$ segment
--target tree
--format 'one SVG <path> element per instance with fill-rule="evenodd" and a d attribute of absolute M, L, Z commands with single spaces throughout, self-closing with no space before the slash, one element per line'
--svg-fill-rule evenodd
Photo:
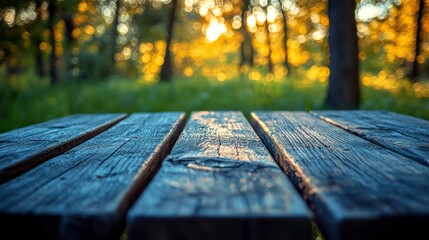
<path fill-rule="evenodd" d="M 45 68 L 42 49 L 41 51 L 40 46 L 42 42 L 42 37 L 43 27 L 41 30 L 39 25 L 43 23 L 41 18 L 42 12 L 43 11 L 41 7 L 42 5 L 42 0 L 36 0 L 36 4 L 35 6 L 37 14 L 37 16 L 35 20 L 35 24 L 34 28 L 37 30 L 33 31 L 33 39 L 34 43 L 35 53 L 36 71 L 39 77 L 44 77 L 45 75 Z"/>
<path fill-rule="evenodd" d="M 62 20 L 64 24 L 63 41 L 63 54 L 62 59 L 64 64 L 65 74 L 62 74 L 65 76 L 65 80 L 71 80 L 73 75 L 73 69 L 77 66 L 73 61 L 74 55 L 72 49 L 75 45 L 76 39 L 73 32 L 77 27 L 75 26 L 74 19 L 76 18 L 75 13 L 78 6 L 80 0 L 69 0 L 65 1 L 58 2 L 57 9 L 57 16 Z"/>
<path fill-rule="evenodd" d="M 263 6 L 264 13 L 266 17 L 265 20 L 265 24 L 266 40 L 267 45 L 268 49 L 268 57 L 267 55 L 268 63 L 268 72 L 271 73 L 273 72 L 273 64 L 271 56 L 271 43 L 269 27 L 268 14 L 268 7 L 270 2 L 269 0 L 267 4 L 264 8 Z"/>
<path fill-rule="evenodd" d="M 115 55 L 116 55 L 118 49 L 117 44 L 118 32 L 119 18 L 122 5 L 122 4 L 121 0 L 116 0 L 116 4 L 114 20 L 113 21 L 111 31 L 111 51 L 110 56 L 111 66 L 111 73 L 114 73 L 116 69 L 116 59 Z"/>
<path fill-rule="evenodd" d="M 330 23 L 329 28 L 329 37 L 328 41 L 330 49 L 330 73 L 326 103 L 327 107 L 335 109 L 343 109 L 358 108 L 360 100 L 360 95 L 358 69 L 358 51 L 357 34 L 355 18 L 355 0 L 328 0 L 328 10 Z"/>
<path fill-rule="evenodd" d="M 51 55 L 50 56 L 50 71 L 51 85 L 55 85 L 58 83 L 57 64 L 58 59 L 56 53 L 56 49 L 55 30 L 54 28 L 56 19 L 55 21 L 56 15 L 55 17 L 56 11 L 56 0 L 50 0 L 49 3 L 48 8 L 49 16 L 48 23 L 48 27 L 50 34 Z"/>
<path fill-rule="evenodd" d="M 240 46 L 241 59 L 240 60 L 240 67 L 247 63 L 247 64 L 252 65 L 254 64 L 254 50 L 252 44 L 252 40 L 249 32 L 247 28 L 246 18 L 246 14 L 249 9 L 250 1 L 251 0 L 243 0 L 243 5 L 241 13 L 241 33 L 243 38 L 241 43 Z"/>
<path fill-rule="evenodd" d="M 280 11 L 282 12 L 283 26 L 284 39 L 283 41 L 284 55 L 285 53 L 284 59 L 285 57 L 284 64 L 284 65 L 289 73 L 290 73 L 290 68 L 288 60 L 288 49 L 287 45 L 288 35 L 287 16 L 287 13 L 283 6 L 283 1 L 280 1 Z"/>
<path fill-rule="evenodd" d="M 72 75 L 73 68 L 75 67 L 73 61 L 72 62 L 73 57 L 73 53 L 72 53 L 71 49 L 75 41 L 75 40 L 72 33 L 75 28 L 73 21 L 72 15 L 74 14 L 70 13 L 65 13 L 63 14 L 63 18 L 65 25 L 65 42 L 66 40 L 65 47 L 65 63 L 67 71 L 67 80 L 70 80 Z"/>
<path fill-rule="evenodd" d="M 423 15 L 424 7 L 424 0 L 419 0 L 419 5 L 416 24 L 417 26 L 415 38 L 415 51 L 411 74 L 410 75 L 412 81 L 415 82 L 418 80 L 419 73 L 418 68 L 418 57 L 420 54 L 420 46 L 422 41 L 421 36 L 421 31 Z"/>
<path fill-rule="evenodd" d="M 173 32 L 177 5 L 177 0 L 173 0 L 172 3 L 170 14 L 168 21 L 167 32 L 166 46 L 165 53 L 164 62 L 162 65 L 160 73 L 160 81 L 170 82 L 168 81 L 170 81 L 173 74 L 173 68 L 171 58 L 171 52 L 170 50 L 171 44 L 173 37 Z"/>

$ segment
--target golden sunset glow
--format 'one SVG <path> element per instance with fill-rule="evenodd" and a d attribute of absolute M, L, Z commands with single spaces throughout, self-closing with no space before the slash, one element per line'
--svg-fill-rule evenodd
<path fill-rule="evenodd" d="M 256 81 L 280 80 L 291 74 L 298 74 L 310 82 L 316 81 L 325 82 L 329 77 L 328 40 L 329 19 L 327 12 L 327 1 L 267 0 L 250 1 L 249 7 L 243 10 L 243 0 L 183 0 L 177 9 L 171 49 L 174 73 L 186 77 L 202 76 L 217 81 L 224 81 L 237 78 L 243 74 Z M 139 76 L 142 83 L 158 81 L 167 50 L 166 35 L 166 18 L 152 19 L 153 23 L 142 27 L 152 15 L 166 14 L 170 11 L 172 0 L 151 0 L 144 4 L 138 0 L 121 0 L 122 5 L 118 11 L 115 4 L 104 1 L 81 0 L 77 2 L 73 18 L 74 27 L 69 34 L 75 41 L 70 48 L 75 68 L 72 72 L 81 74 L 79 56 L 86 53 L 96 55 L 107 50 L 96 41 L 103 41 L 117 44 L 114 56 L 120 71 L 127 72 L 133 69 L 134 76 Z M 378 2 L 363 0 L 357 2 L 355 14 L 362 74 L 361 79 L 363 85 L 393 91 L 399 88 L 394 80 L 406 78 L 409 66 L 414 59 L 422 66 L 427 66 L 429 55 L 429 16 L 425 13 L 422 23 L 422 39 L 421 50 L 418 56 L 414 54 L 417 2 L 409 0 Z M 8 7 L 1 10 L 1 21 L 8 27 L 23 26 L 40 17 L 43 22 L 48 20 L 48 3 L 43 1 L 39 16 L 33 3 L 19 11 L 13 7 Z M 55 54 L 60 60 L 66 56 L 65 48 L 69 47 L 66 42 L 66 25 L 64 19 L 60 18 L 55 24 Z M 242 44 L 247 44 L 245 49 L 252 49 L 253 66 L 244 65 L 240 67 Z M 50 32 L 45 31 L 37 48 L 46 55 L 53 49 L 48 39 Z M 18 35 L 23 39 L 23 46 L 30 46 L 34 33 L 27 30 Z M 8 53 L 16 53 L 18 47 L 12 43 L 8 43 L 7 48 L 0 51 L 0 59 L 6 58 Z M 421 96 L 428 95 L 424 84 L 413 85 L 413 89 Z M 109 40 L 117 11 L 116 40 Z M 272 69 L 268 70 L 268 65 L 272 65 Z"/>

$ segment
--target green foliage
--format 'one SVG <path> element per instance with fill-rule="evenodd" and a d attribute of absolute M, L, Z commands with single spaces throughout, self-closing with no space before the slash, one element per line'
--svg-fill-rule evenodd
<path fill-rule="evenodd" d="M 318 82 L 302 85 L 302 81 L 295 81 L 288 79 L 281 82 L 269 81 L 271 82 L 253 81 L 246 79 L 221 82 L 211 81 L 198 77 L 189 79 L 178 79 L 170 83 L 161 83 L 153 85 L 143 85 L 134 80 L 119 79 L 66 83 L 52 88 L 46 87 L 34 87 L 22 88 L 12 91 L 8 88 L 1 88 L 0 128 L 1 132 L 58 117 L 75 113 L 128 112 L 181 111 L 188 112 L 202 110 L 237 110 L 242 111 L 248 116 L 249 112 L 255 110 L 309 110 L 322 109 L 326 86 Z M 429 98 L 416 98 L 409 89 L 404 89 L 398 94 L 364 87 L 362 109 L 383 109 L 429 119 Z"/>

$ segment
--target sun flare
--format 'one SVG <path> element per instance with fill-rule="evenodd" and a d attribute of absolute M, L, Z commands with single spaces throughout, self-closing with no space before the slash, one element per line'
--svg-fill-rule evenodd
<path fill-rule="evenodd" d="M 224 23 L 216 21 L 211 21 L 205 32 L 206 38 L 209 42 L 213 42 L 215 41 L 223 34 L 227 31 L 227 29 Z"/>

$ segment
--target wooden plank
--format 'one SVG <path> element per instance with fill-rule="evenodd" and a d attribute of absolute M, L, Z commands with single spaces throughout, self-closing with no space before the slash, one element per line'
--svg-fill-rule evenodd
<path fill-rule="evenodd" d="M 104 131 L 126 117 L 126 114 L 78 114 L 49 121 L 0 134 L 0 183 L 4 182 L 52 158 L 65 152 Z"/>
<path fill-rule="evenodd" d="M 314 209 L 317 222 L 328 239 L 397 239 L 404 236 L 408 239 L 417 239 L 428 234 L 426 228 L 429 223 L 429 168 L 367 141 L 346 131 L 303 112 L 257 112 L 251 114 L 251 123 L 259 134 L 272 154 L 296 186 L 300 188 L 304 196 Z"/>
<path fill-rule="evenodd" d="M 130 239 L 311 239 L 311 229 L 308 211 L 305 204 L 271 156 L 248 122 L 240 112 L 197 112 L 192 114 L 185 129 L 171 153 L 163 163 L 161 169 L 129 212 Z"/>
<path fill-rule="evenodd" d="M 424 120 L 408 116 L 385 111 L 316 111 L 310 113 L 326 121 L 342 128 L 367 140 L 425 165 L 429 167 L 429 121 Z"/>
<path fill-rule="evenodd" d="M 152 114 L 133 114 L 108 130 L 65 153 L 52 159 L 20 176 L 0 185 L 0 226 L 2 226 L 2 237 L 18 239 L 38 238 L 43 239 L 110 239 L 118 236 L 125 221 L 125 214 L 127 210 L 159 167 L 160 163 L 175 142 L 184 124 L 185 116 L 181 113 L 156 113 Z M 16 231 L 16 226 L 20 226 L 21 231 Z"/>

